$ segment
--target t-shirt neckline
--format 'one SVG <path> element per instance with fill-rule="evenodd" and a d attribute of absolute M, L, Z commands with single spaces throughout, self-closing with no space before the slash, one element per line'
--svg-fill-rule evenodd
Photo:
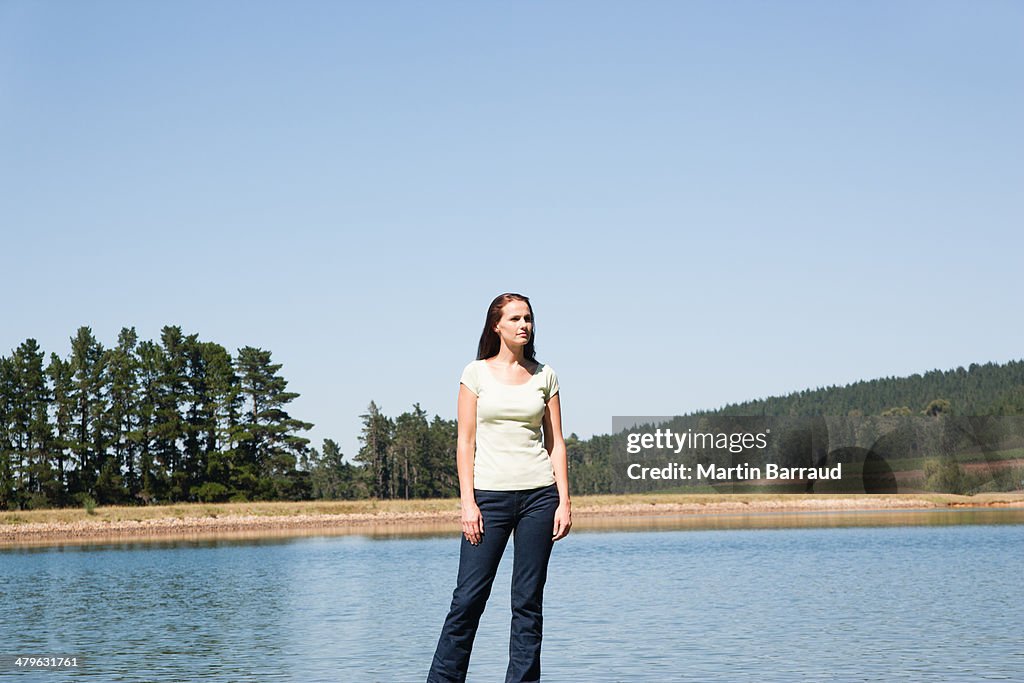
<path fill-rule="evenodd" d="M 484 358 L 479 361 L 484 365 L 486 371 L 490 376 L 494 382 L 502 386 L 514 387 L 525 386 L 531 382 L 539 374 L 543 364 L 537 361 L 537 368 L 526 382 L 513 384 L 503 382 L 499 380 Z"/>

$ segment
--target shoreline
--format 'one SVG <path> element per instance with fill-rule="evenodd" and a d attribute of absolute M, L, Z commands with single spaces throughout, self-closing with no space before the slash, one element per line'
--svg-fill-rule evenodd
<path fill-rule="evenodd" d="M 113 507 L 96 509 L 93 515 L 78 509 L 0 512 L 0 547 L 112 541 L 193 539 L 238 536 L 249 538 L 301 535 L 380 532 L 391 535 L 412 535 L 458 529 L 459 511 L 457 499 L 424 501 L 352 501 L 295 503 L 189 504 L 143 508 Z M 965 496 L 917 493 L 873 495 L 841 494 L 662 494 L 607 496 L 580 496 L 573 499 L 573 519 L 575 528 L 604 527 L 617 521 L 634 522 L 641 518 L 704 518 L 710 516 L 763 515 L 772 516 L 807 512 L 836 513 L 871 511 L 923 512 L 950 509 L 1024 508 L 1024 492 Z"/>

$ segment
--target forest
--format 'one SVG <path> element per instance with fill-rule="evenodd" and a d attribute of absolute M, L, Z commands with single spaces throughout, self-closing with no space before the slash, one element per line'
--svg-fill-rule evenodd
<path fill-rule="evenodd" d="M 122 328 L 115 346 L 105 347 L 86 326 L 77 330 L 67 357 L 46 353 L 30 338 L 0 360 L 0 509 L 266 500 L 437 498 L 459 495 L 455 453 L 456 421 L 426 414 L 418 404 L 394 418 L 384 414 L 371 399 L 362 417 L 359 452 L 349 460 L 331 438 L 314 448 L 302 434 L 314 426 L 289 414 L 289 404 L 296 398 L 269 351 L 245 345 L 233 354 L 221 345 L 184 334 L 179 326 L 164 326 L 158 341 L 139 339 L 134 328 Z M 872 380 L 732 404 L 693 416 L 846 416 L 944 414 L 975 415 L 1024 415 L 1024 362 L 1016 361 Z M 571 491 L 578 494 L 611 492 L 613 481 L 610 459 L 612 435 L 596 435 L 586 440 L 571 434 L 567 439 Z"/>

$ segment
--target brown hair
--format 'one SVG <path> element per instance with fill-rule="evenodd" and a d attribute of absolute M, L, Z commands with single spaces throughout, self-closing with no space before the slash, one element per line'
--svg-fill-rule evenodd
<path fill-rule="evenodd" d="M 521 301 L 527 304 L 532 320 L 534 317 L 532 307 L 528 298 L 520 294 L 512 293 L 503 293 L 495 298 L 489 306 L 483 329 L 478 346 L 477 360 L 483 360 L 495 356 L 500 349 L 500 338 L 494 328 L 500 320 L 503 308 L 509 301 Z M 524 355 L 526 359 L 536 362 L 535 353 L 535 332 L 530 337 L 529 341 L 524 348 Z"/>

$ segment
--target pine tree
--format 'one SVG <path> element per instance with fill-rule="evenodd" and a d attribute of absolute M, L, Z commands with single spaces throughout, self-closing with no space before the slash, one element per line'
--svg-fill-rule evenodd
<path fill-rule="evenodd" d="M 54 432 L 54 445 L 51 460 L 51 466 L 56 475 L 59 492 L 55 500 L 56 505 L 63 506 L 69 503 L 69 484 L 67 468 L 69 450 L 74 441 L 73 428 L 75 408 L 73 390 L 73 374 L 70 363 L 51 353 L 49 364 L 46 371 L 52 387 L 52 409 Z"/>
<path fill-rule="evenodd" d="M 344 457 L 337 443 L 330 439 L 324 439 L 322 454 L 313 448 L 307 461 L 313 497 L 324 499 L 358 499 L 366 496 L 366 491 L 362 481 L 362 469 L 344 461 Z"/>
<path fill-rule="evenodd" d="M 456 456 L 457 446 L 457 420 L 445 420 L 436 414 L 430 426 L 428 459 L 425 465 L 426 471 L 429 472 L 430 490 L 425 495 L 429 497 L 449 497 L 460 495 Z"/>
<path fill-rule="evenodd" d="M 369 468 L 372 485 L 371 496 L 382 499 L 394 498 L 391 458 L 389 454 L 393 428 L 391 420 L 380 411 L 375 402 L 371 401 L 365 414 L 360 416 L 363 420 L 363 427 L 360 439 L 363 445 L 355 459 Z"/>
<path fill-rule="evenodd" d="M 161 332 L 160 372 L 156 395 L 157 402 L 153 427 L 155 459 L 166 478 L 168 499 L 172 501 L 188 500 L 193 463 L 187 461 L 183 450 L 187 433 L 186 420 L 184 414 L 189 395 L 186 341 L 179 326 L 165 326 Z"/>
<path fill-rule="evenodd" d="M 412 412 L 405 412 L 397 418 L 394 424 L 394 434 L 391 444 L 391 460 L 396 464 L 391 473 L 392 484 L 390 488 L 396 492 L 398 497 L 406 499 L 425 496 L 431 488 L 427 480 L 429 473 L 428 465 L 430 448 L 429 429 L 425 413 L 417 402 Z"/>
<path fill-rule="evenodd" d="M 223 346 L 209 341 L 200 345 L 200 353 L 204 370 L 202 386 L 195 391 L 203 418 L 202 427 L 205 431 L 202 441 L 203 459 L 201 500 L 227 500 L 231 490 L 232 468 L 241 431 L 239 416 L 242 402 L 240 387 L 231 356 Z"/>
<path fill-rule="evenodd" d="M 111 431 L 110 437 L 113 454 L 113 462 L 119 475 L 124 478 L 119 493 L 119 503 L 134 499 L 142 488 L 139 458 L 140 447 L 139 430 L 140 419 L 139 412 L 139 385 L 140 361 L 137 353 L 138 337 L 134 328 L 122 328 L 119 334 L 117 347 L 107 351 L 107 364 L 110 382 L 108 423 Z"/>
<path fill-rule="evenodd" d="M 235 480 L 236 488 L 248 495 L 249 490 L 258 499 L 301 499 L 309 496 L 308 478 L 297 470 L 297 458 L 308 446 L 309 440 L 293 432 L 312 429 L 313 425 L 291 417 L 284 408 L 300 394 L 286 391 L 287 381 L 277 374 L 283 365 L 271 363 L 271 352 L 247 346 L 239 349 L 236 364 L 244 406 L 241 423 L 239 450 L 240 470 L 244 478 Z"/>
<path fill-rule="evenodd" d="M 138 445 L 140 489 L 137 497 L 145 504 L 159 502 L 165 500 L 169 490 L 169 473 L 163 468 L 160 455 L 161 449 L 159 429 L 159 413 L 164 362 L 163 352 L 159 345 L 147 339 L 138 345 L 139 370 L 138 374 L 139 398 L 136 410 L 137 428 L 133 436 Z"/>
<path fill-rule="evenodd" d="M 50 458 L 55 445 L 49 420 L 49 407 L 52 400 L 44 365 L 44 355 L 35 339 L 28 339 L 17 348 L 11 358 L 16 391 L 15 430 L 16 447 L 22 454 L 24 467 L 23 478 L 20 484 L 22 501 L 29 507 L 44 507 L 56 503 L 59 498 L 59 491 L 56 475 L 51 466 Z"/>
<path fill-rule="evenodd" d="M 107 405 L 107 398 L 105 394 L 106 370 L 103 346 L 96 340 L 89 326 L 82 326 L 71 340 L 72 348 L 70 367 L 72 375 L 70 400 L 74 407 L 73 412 L 74 426 L 70 442 L 74 468 L 71 473 L 70 490 L 71 496 L 81 498 L 85 493 L 95 498 L 97 481 L 106 453 L 106 438 L 104 421 Z"/>
<path fill-rule="evenodd" d="M 13 432 L 17 386 L 12 360 L 0 356 L 0 509 L 16 509 L 18 505 L 17 494 L 17 473 L 20 456 L 14 446 Z"/>

